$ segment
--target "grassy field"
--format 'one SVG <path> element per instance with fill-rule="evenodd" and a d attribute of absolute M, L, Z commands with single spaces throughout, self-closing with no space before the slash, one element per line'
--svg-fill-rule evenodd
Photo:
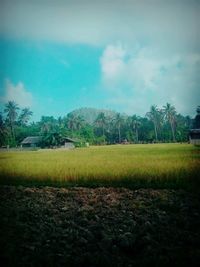
<path fill-rule="evenodd" d="M 150 144 L 146 145 L 118 145 L 83 148 L 68 151 L 60 150 L 19 151 L 0 152 L 0 180 L 1 184 L 14 184 L 72 186 L 74 185 L 83 186 L 123 186 L 131 188 L 149 187 L 158 188 L 187 188 L 199 186 L 200 176 L 200 149 L 188 144 Z"/>

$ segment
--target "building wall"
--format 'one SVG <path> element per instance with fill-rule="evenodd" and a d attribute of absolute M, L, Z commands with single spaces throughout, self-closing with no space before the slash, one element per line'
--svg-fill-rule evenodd
<path fill-rule="evenodd" d="M 191 139 L 190 137 L 190 144 L 199 145 L 200 145 L 200 139 Z"/>
<path fill-rule="evenodd" d="M 26 144 L 22 144 L 21 147 L 27 148 L 25 147 L 29 148 L 27 147 L 34 148 L 38 147 L 37 144 L 33 143 L 32 143 L 28 143 Z"/>
<path fill-rule="evenodd" d="M 75 146 L 72 142 L 65 142 L 65 143 L 64 147 L 68 149 L 72 149 L 76 147 Z"/>

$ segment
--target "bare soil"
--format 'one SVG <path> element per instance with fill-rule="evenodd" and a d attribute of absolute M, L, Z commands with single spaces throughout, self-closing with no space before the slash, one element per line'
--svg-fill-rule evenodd
<path fill-rule="evenodd" d="M 132 190 L 121 188 L 57 188 L 46 187 L 40 188 L 28 187 L 0 186 L 0 262 L 5 266 L 79 266 L 84 267 L 109 266 L 197 266 L 200 262 L 200 195 L 180 190 L 156 190 L 148 189 Z"/>

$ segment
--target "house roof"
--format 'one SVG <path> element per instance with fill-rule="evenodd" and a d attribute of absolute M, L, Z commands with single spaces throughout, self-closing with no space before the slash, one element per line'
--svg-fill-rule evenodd
<path fill-rule="evenodd" d="M 23 144 L 36 144 L 40 142 L 41 141 L 41 137 L 39 136 L 29 136 L 31 137 L 27 137 L 20 143 Z"/>
<path fill-rule="evenodd" d="M 63 140 L 66 142 L 73 142 L 74 143 L 79 142 L 81 141 L 77 139 L 73 139 L 68 137 L 64 137 Z"/>
<path fill-rule="evenodd" d="M 30 137 L 26 137 L 21 143 L 22 144 L 38 144 L 42 139 L 42 137 L 40 136 L 28 136 Z M 64 137 L 63 139 L 65 142 L 69 142 L 74 143 L 79 142 L 81 141 L 77 139 L 73 139 L 68 137 Z"/>
<path fill-rule="evenodd" d="M 196 133 L 194 134 L 200 133 L 200 129 L 192 129 L 191 128 L 190 133 Z"/>

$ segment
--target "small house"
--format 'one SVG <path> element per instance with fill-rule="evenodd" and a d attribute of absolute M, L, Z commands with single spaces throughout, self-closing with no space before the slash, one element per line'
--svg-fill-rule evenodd
<path fill-rule="evenodd" d="M 62 145 L 64 148 L 71 149 L 75 148 L 75 143 L 80 142 L 78 140 L 69 138 L 70 137 L 64 137 L 63 140 Z"/>
<path fill-rule="evenodd" d="M 42 136 L 29 136 L 31 137 L 26 137 L 21 143 L 21 147 L 24 148 L 32 148 L 43 147 L 56 148 L 60 148 L 71 149 L 75 148 L 75 144 L 79 143 L 80 141 L 76 139 L 73 139 L 68 137 L 64 137 L 58 140 L 57 145 L 52 145 L 44 146 L 44 141 Z"/>
<path fill-rule="evenodd" d="M 29 136 L 31 137 L 26 137 L 21 143 L 21 147 L 24 148 L 32 148 L 39 147 L 39 145 L 41 141 L 42 137 L 41 139 L 41 136 Z"/>
<path fill-rule="evenodd" d="M 191 129 L 189 133 L 189 138 L 190 144 L 199 145 L 200 145 L 200 129 Z"/>

